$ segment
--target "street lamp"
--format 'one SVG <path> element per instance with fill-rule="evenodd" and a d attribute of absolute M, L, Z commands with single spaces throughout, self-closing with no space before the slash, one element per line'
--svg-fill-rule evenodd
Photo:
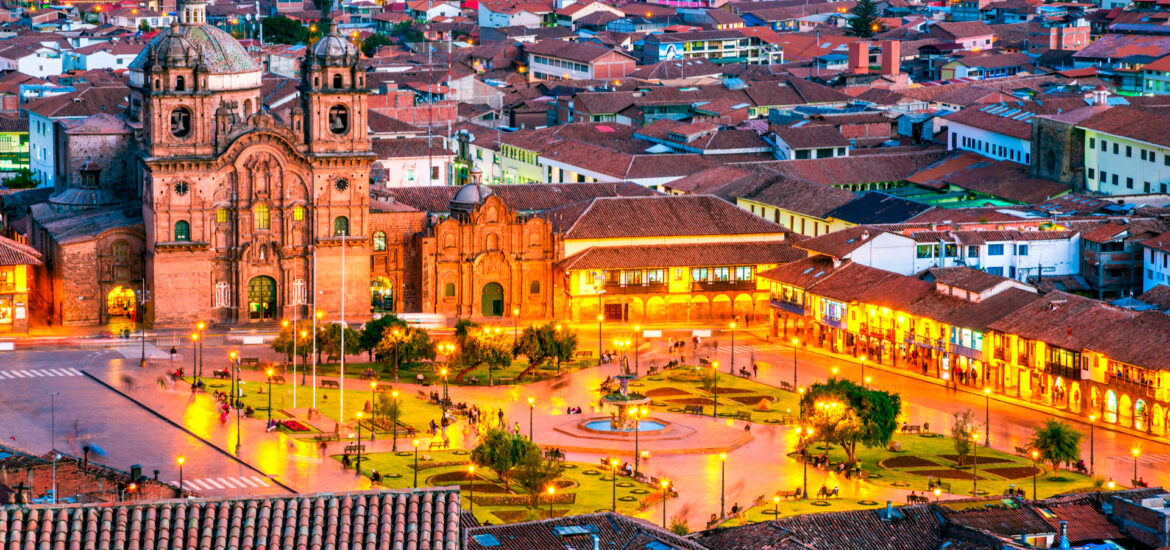
<path fill-rule="evenodd" d="M 978 434 L 974 432 L 971 436 L 974 443 L 973 448 L 973 496 L 978 497 L 977 481 L 978 475 L 977 467 L 978 465 Z"/>
<path fill-rule="evenodd" d="M 229 406 L 235 407 L 236 396 L 235 363 L 238 354 L 235 350 L 229 351 L 229 373 L 230 381 L 229 386 L 231 394 L 229 397 Z"/>
<path fill-rule="evenodd" d="M 553 506 L 554 488 L 551 484 L 547 489 L 548 496 L 549 500 L 549 519 L 553 519 Z"/>
<path fill-rule="evenodd" d="M 780 497 L 776 494 L 773 498 L 774 508 L 774 518 L 778 518 L 778 505 L 780 501 Z"/>
<path fill-rule="evenodd" d="M 714 395 L 713 396 L 713 412 L 712 417 L 717 419 L 718 417 L 717 411 L 718 403 L 718 361 L 712 362 L 713 382 Z"/>
<path fill-rule="evenodd" d="M 665 479 L 661 480 L 661 484 L 663 491 L 663 518 L 662 523 L 664 530 L 666 527 L 666 521 L 668 490 L 669 485 L 669 481 Z"/>
<path fill-rule="evenodd" d="M 513 344 L 516 345 L 518 341 L 518 320 L 520 312 L 518 308 L 513 308 L 512 312 L 514 325 L 514 340 Z"/>
<path fill-rule="evenodd" d="M 201 378 L 202 376 L 203 352 L 203 341 L 204 339 L 202 334 L 207 325 L 202 321 L 197 322 L 197 334 L 200 336 L 196 339 L 198 346 L 198 373 Z"/>
<path fill-rule="evenodd" d="M 361 432 L 361 427 L 362 411 L 358 411 L 356 414 L 357 436 L 356 450 L 357 456 L 355 464 L 355 473 L 360 476 L 361 460 L 361 443 L 362 439 Z"/>
<path fill-rule="evenodd" d="M 991 388 L 984 388 L 985 398 L 985 446 L 990 447 L 990 426 L 989 405 L 991 390 Z"/>
<path fill-rule="evenodd" d="M 468 468 L 469 486 L 469 511 L 474 518 L 474 476 L 475 466 L 471 464 Z"/>
<path fill-rule="evenodd" d="M 735 372 L 735 332 L 736 324 L 734 321 L 730 323 L 731 341 L 731 358 L 730 371 L 733 375 Z"/>
<path fill-rule="evenodd" d="M 600 366 L 603 353 L 602 325 L 604 319 L 604 315 L 600 314 L 597 316 L 598 324 L 598 338 L 599 342 L 598 347 L 598 363 Z M 601 305 L 600 301 L 601 299 L 601 295 L 599 292 L 599 312 Z"/>
<path fill-rule="evenodd" d="M 801 500 L 808 500 L 808 483 L 807 468 L 809 456 L 807 448 L 807 440 L 814 434 L 814 428 L 810 427 L 797 427 L 797 434 L 801 444 L 801 451 L 803 467 L 803 490 L 801 494 Z"/>
<path fill-rule="evenodd" d="M 51 404 L 51 450 L 55 451 L 55 398 L 60 395 L 60 392 L 49 392 L 48 395 L 50 396 Z"/>
<path fill-rule="evenodd" d="M 307 369 L 304 369 L 302 365 L 301 375 L 302 374 L 301 386 L 305 385 L 307 373 Z M 300 335 L 300 339 L 306 339 L 308 335 L 308 332 L 304 330 L 301 330 Z M 294 382 L 295 380 L 295 352 L 294 354 Z M 294 395 L 295 393 L 295 387 L 294 389 Z"/>
<path fill-rule="evenodd" d="M 1115 482 L 1111 479 L 1106 483 L 1107 487 L 1110 491 L 1114 490 L 1115 486 Z"/>
<path fill-rule="evenodd" d="M 611 487 L 612 491 L 611 504 L 611 512 L 616 513 L 616 479 L 618 470 L 618 466 L 620 461 L 616 458 L 611 458 L 609 462 L 611 467 L 611 480 L 612 482 Z"/>
<path fill-rule="evenodd" d="M 1039 452 L 1035 450 L 1031 451 L 1031 455 L 1033 462 L 1034 471 L 1033 474 L 1033 500 L 1038 500 L 1037 487 L 1037 478 L 1038 472 L 1037 463 L 1039 456 Z"/>
<path fill-rule="evenodd" d="M 268 395 L 268 410 L 267 414 L 268 420 L 268 425 L 271 426 L 272 416 L 271 412 L 272 404 L 272 380 L 274 372 L 270 367 L 267 371 Z M 359 439 L 360 442 L 360 436 Z"/>
<path fill-rule="evenodd" d="M 192 386 L 194 386 L 196 382 L 196 378 L 201 376 L 201 373 L 198 368 L 198 349 L 199 333 L 197 332 L 191 334 L 192 346 L 192 372 L 197 375 L 192 377 Z"/>
<path fill-rule="evenodd" d="M 443 384 L 443 407 L 444 413 L 449 398 L 448 395 L 448 369 L 445 367 L 440 370 Z"/>
<path fill-rule="evenodd" d="M 1090 415 L 1089 420 L 1090 418 L 1090 477 L 1094 476 L 1095 443 L 1094 436 L 1096 415 Z"/>
<path fill-rule="evenodd" d="M 725 471 L 727 455 L 726 453 L 721 453 L 720 457 L 721 471 L 721 489 L 720 500 L 721 506 L 720 515 L 721 519 L 726 517 L 725 510 Z"/>
<path fill-rule="evenodd" d="M 863 380 L 867 380 L 865 376 L 865 364 L 867 359 L 864 355 L 860 357 L 861 377 Z M 867 384 L 868 387 L 868 381 L 866 384 Z"/>
<path fill-rule="evenodd" d="M 528 402 L 530 409 L 530 441 L 534 441 L 533 432 L 533 427 L 534 405 L 535 399 L 532 395 L 528 398 Z"/>
<path fill-rule="evenodd" d="M 418 453 L 420 441 L 418 439 L 414 439 L 412 442 L 414 449 L 414 476 L 413 486 L 417 489 L 418 485 L 417 481 L 418 475 Z"/>
<path fill-rule="evenodd" d="M 376 427 L 373 420 L 376 416 L 374 415 L 375 405 L 375 392 L 377 385 L 377 380 L 371 380 L 370 385 L 371 397 L 370 401 L 371 415 L 371 441 L 375 441 L 376 435 Z M 359 443 L 360 445 L 360 438 Z"/>
<path fill-rule="evenodd" d="M 799 344 L 799 340 L 794 338 L 792 341 L 793 349 L 793 388 L 798 387 L 798 368 L 797 355 Z"/>
<path fill-rule="evenodd" d="M 392 416 L 391 420 L 393 432 L 392 451 L 396 452 L 397 446 L 397 427 L 398 405 L 398 390 L 393 390 L 391 394 L 392 396 Z"/>
<path fill-rule="evenodd" d="M 392 334 L 394 337 L 395 344 L 394 349 L 394 364 L 395 382 L 398 383 L 398 372 L 399 368 L 398 351 L 400 341 L 399 337 L 400 333 L 398 329 L 393 329 Z"/>
<path fill-rule="evenodd" d="M 641 419 L 647 415 L 648 411 L 645 407 L 639 409 L 635 408 L 630 410 L 630 414 L 635 418 L 635 465 L 634 472 L 636 477 L 639 470 L 640 458 L 639 441 L 640 425 Z"/>
<path fill-rule="evenodd" d="M 933 490 L 935 497 L 936 495 L 936 505 L 939 501 L 939 500 L 941 493 L 941 489 L 937 487 Z"/>
<path fill-rule="evenodd" d="M 1140 453 L 1140 449 L 1134 447 L 1131 451 L 1133 458 L 1133 478 L 1132 485 L 1136 486 L 1138 483 L 1138 473 L 1137 475 L 1138 458 Z"/>
<path fill-rule="evenodd" d="M 179 455 L 176 459 L 177 464 L 179 469 L 179 496 L 181 497 L 183 493 L 184 474 L 183 470 L 183 466 L 185 462 L 185 456 Z"/>

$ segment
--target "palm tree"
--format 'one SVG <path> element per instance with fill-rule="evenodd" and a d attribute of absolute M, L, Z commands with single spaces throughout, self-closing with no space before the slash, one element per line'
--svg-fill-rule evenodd
<path fill-rule="evenodd" d="M 1029 445 L 1038 452 L 1041 460 L 1052 465 L 1054 474 L 1056 474 L 1060 463 L 1071 463 L 1081 457 L 1080 444 L 1083 434 L 1075 430 L 1070 424 L 1054 419 L 1050 419 L 1041 427 L 1036 429 L 1032 437 L 1029 441 Z"/>

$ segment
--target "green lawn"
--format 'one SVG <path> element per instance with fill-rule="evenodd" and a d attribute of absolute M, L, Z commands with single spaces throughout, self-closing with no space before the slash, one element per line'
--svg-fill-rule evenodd
<path fill-rule="evenodd" d="M 417 374 L 423 374 L 423 384 L 442 385 L 440 370 L 444 365 L 440 364 L 414 363 L 400 365 L 398 372 L 399 382 L 418 383 Z M 346 378 L 361 379 L 368 369 L 375 370 L 380 382 L 393 382 L 393 364 L 388 365 L 376 362 L 346 362 Z M 514 361 L 509 367 L 493 370 L 492 375 L 497 384 L 502 380 L 509 384 L 534 382 L 531 376 L 525 376 L 524 380 L 517 382 L 515 378 L 528 368 L 527 358 L 521 358 Z M 452 368 L 447 376 L 449 386 L 470 385 L 471 376 L 478 378 L 478 385 L 488 385 L 488 368 L 484 365 L 470 371 L 460 380 L 456 380 L 459 368 Z M 316 375 L 337 378 L 340 374 L 340 363 L 317 364 Z M 536 372 L 538 379 L 548 378 L 557 374 L 555 363 L 544 365 Z M 562 363 L 562 372 L 596 366 L 596 361 L 588 362 Z M 298 360 L 297 372 L 301 373 L 304 366 Z M 287 367 L 286 372 L 291 372 L 291 364 Z M 250 369 L 245 365 L 244 370 Z"/>
<path fill-rule="evenodd" d="M 951 493 L 969 495 L 973 489 L 971 465 L 959 467 L 953 458 L 956 454 L 952 438 L 946 437 L 925 437 L 913 434 L 898 434 L 893 439 L 901 444 L 901 452 L 860 447 L 857 454 L 862 469 L 871 474 L 867 480 L 876 485 L 926 492 L 928 476 L 939 479 L 941 471 L 943 483 L 951 483 Z M 978 487 L 980 494 L 1001 495 L 1013 484 L 1016 488 L 1025 490 L 1028 497 L 1032 498 L 1032 460 L 980 446 L 978 450 L 980 461 L 978 468 Z M 1086 476 L 1063 470 L 1055 477 L 1044 471 L 1045 464 L 1039 463 L 1040 471 L 1036 477 L 1039 497 L 1044 498 L 1078 488 L 1092 486 L 1092 481 Z M 843 450 L 836 445 L 826 451 L 831 462 L 838 462 L 846 458 Z M 809 449 L 816 454 L 822 453 L 823 443 L 817 442 Z M 1015 467 L 1015 472 L 995 470 Z M 953 475 L 961 476 L 965 479 L 947 479 Z M 823 478 L 823 471 L 817 471 L 817 479 Z"/>
<path fill-rule="evenodd" d="M 399 398 L 400 414 L 400 424 L 413 427 L 421 433 L 427 429 L 431 420 L 437 421 L 441 416 L 441 407 L 427 403 L 418 397 L 416 393 L 400 392 Z M 331 431 L 339 413 L 338 401 L 340 390 L 316 388 L 318 410 L 325 419 L 309 421 L 325 431 Z M 266 382 L 244 381 L 243 403 L 255 409 L 254 418 L 267 418 L 268 398 Z M 349 389 L 348 384 L 345 394 L 345 413 L 347 422 L 354 420 L 356 412 L 363 410 L 371 398 L 368 382 L 355 381 L 356 389 Z M 290 417 L 280 411 L 293 406 L 291 384 L 272 384 L 272 398 L 273 418 L 282 419 Z M 230 392 L 230 380 L 203 378 L 207 392 L 219 391 Z M 313 387 L 307 386 L 297 386 L 297 406 L 303 408 L 311 405 Z"/>
<path fill-rule="evenodd" d="M 718 400 L 718 412 L 721 417 L 734 416 L 741 412 L 750 413 L 753 422 L 775 424 L 786 416 L 798 414 L 799 399 L 796 394 L 748 379 L 719 372 L 717 376 Z M 712 403 L 713 393 L 702 388 L 698 367 L 688 367 L 664 371 L 648 376 L 644 376 L 630 382 L 630 391 L 644 394 L 651 397 L 651 409 L 672 412 L 682 412 L 685 405 L 690 404 L 702 405 L 706 415 L 712 414 Z M 767 412 L 757 410 L 758 403 L 765 398 L 769 399 Z"/>
<path fill-rule="evenodd" d="M 819 500 L 815 499 L 809 500 L 781 500 L 778 505 L 769 500 L 749 509 L 737 517 L 727 521 L 721 526 L 733 526 L 753 523 L 775 519 L 777 512 L 782 517 L 825 512 L 837 512 L 864 509 L 875 509 L 884 507 L 885 502 L 881 501 L 851 498 L 838 498 L 840 499 Z"/>
<path fill-rule="evenodd" d="M 495 473 L 477 468 L 473 483 L 469 479 L 468 467 L 470 463 L 468 451 L 419 451 L 418 486 L 447 486 L 460 485 L 463 499 L 471 499 L 473 485 L 475 502 L 474 513 L 481 522 L 506 523 L 547 518 L 549 513 L 547 497 L 542 496 L 540 504 L 535 508 L 528 506 L 527 494 L 513 483 L 510 494 L 506 493 Z M 565 474 L 556 481 L 558 501 L 553 504 L 553 516 L 574 515 L 610 510 L 614 502 L 614 481 L 609 471 L 601 468 L 600 464 L 568 463 Z M 368 477 L 372 469 L 382 474 L 381 486 L 393 489 L 414 487 L 414 451 L 402 451 L 398 453 L 376 453 L 363 458 L 361 474 Z M 646 505 L 652 505 L 661 501 L 661 490 L 619 475 L 616 481 L 616 506 L 619 513 L 636 516 Z M 521 498 L 525 503 L 511 504 L 492 504 L 489 500 L 506 495 Z M 572 503 L 561 501 L 569 497 L 562 495 L 572 495 Z M 340 460 L 342 456 L 338 455 L 333 459 Z M 431 463 L 439 466 L 427 467 Z"/>

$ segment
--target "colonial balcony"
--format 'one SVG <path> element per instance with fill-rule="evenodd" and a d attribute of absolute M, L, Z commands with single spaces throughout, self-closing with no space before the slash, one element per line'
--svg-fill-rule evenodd
<path fill-rule="evenodd" d="M 1046 362 L 1044 368 L 1044 372 L 1070 380 L 1081 380 L 1082 378 L 1081 374 L 1082 372 L 1079 367 L 1070 367 L 1057 363 Z"/>
<path fill-rule="evenodd" d="M 770 298 L 770 305 L 775 308 L 783 310 L 801 316 L 807 316 L 809 313 L 802 304 L 786 301 L 780 298 L 774 296 Z"/>
<path fill-rule="evenodd" d="M 1155 398 L 1157 393 L 1157 388 L 1148 384 L 1129 380 L 1122 378 L 1111 373 L 1106 377 L 1107 384 L 1110 388 L 1135 396 L 1143 396 Z"/>
<path fill-rule="evenodd" d="M 604 286 L 604 290 L 606 294 L 631 294 L 654 293 L 664 293 L 668 292 L 668 285 L 665 283 L 654 283 L 632 284 L 613 283 L 607 282 Z"/>
<path fill-rule="evenodd" d="M 705 281 L 692 283 L 692 292 L 729 291 L 749 291 L 758 289 L 755 280 L 748 280 L 744 281 L 736 280 L 729 280 L 727 281 Z"/>

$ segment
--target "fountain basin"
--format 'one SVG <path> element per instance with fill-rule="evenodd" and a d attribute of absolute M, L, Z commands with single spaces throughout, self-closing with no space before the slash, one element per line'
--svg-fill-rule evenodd
<path fill-rule="evenodd" d="M 583 423 L 582 428 L 600 432 L 611 432 L 632 433 L 636 430 L 632 427 L 627 429 L 613 428 L 611 420 L 594 420 Z M 637 430 L 642 433 L 653 432 L 665 429 L 667 424 L 654 420 L 639 420 Z"/>

